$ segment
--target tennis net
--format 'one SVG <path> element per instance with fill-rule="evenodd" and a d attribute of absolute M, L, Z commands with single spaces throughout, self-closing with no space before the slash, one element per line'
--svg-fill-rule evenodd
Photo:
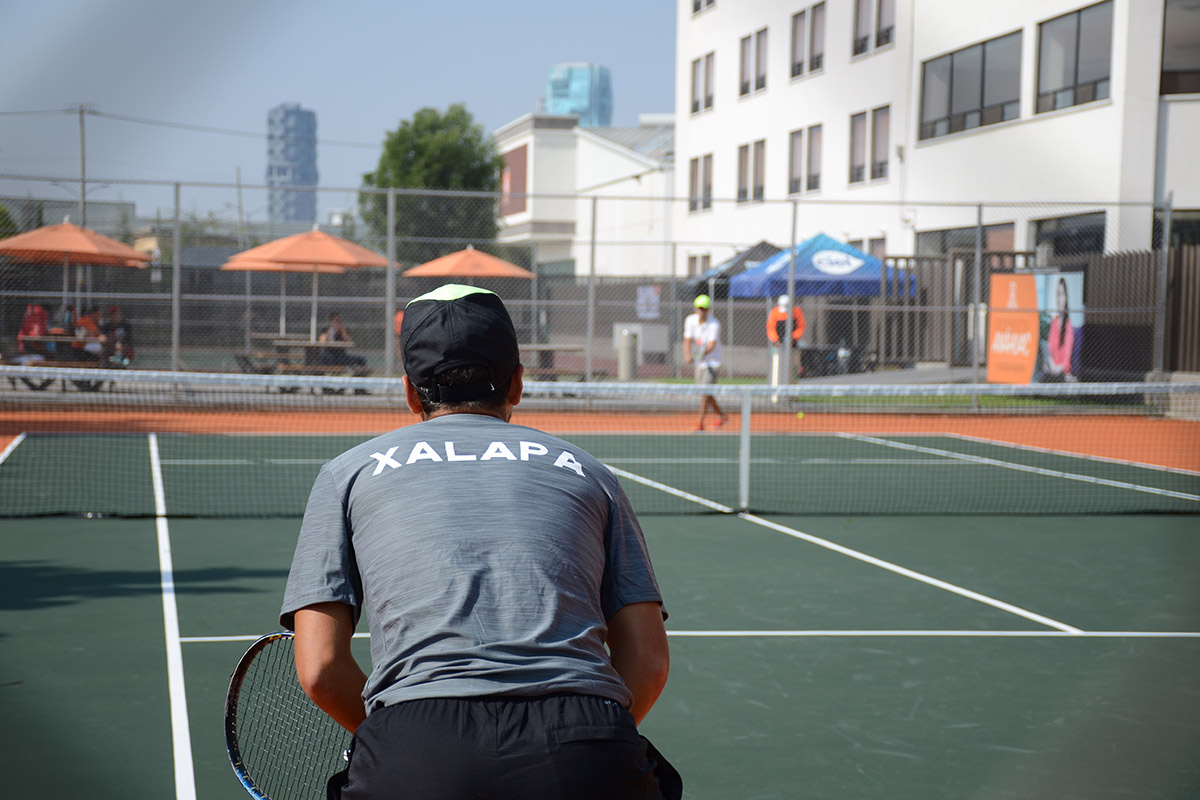
<path fill-rule="evenodd" d="M 512 422 L 554 432 L 612 467 L 641 514 L 750 512 L 793 515 L 1197 513 L 1200 509 L 1200 383 L 1089 383 L 1042 385 L 823 385 L 802 382 L 794 386 L 531 382 Z M 45 367 L 0 367 L 0 517 L 45 515 L 215 517 L 300 516 L 319 466 L 345 449 L 380 433 L 418 421 L 407 411 L 398 379 L 87 370 Z M 721 428 L 695 432 L 701 394 L 712 393 L 730 418 Z"/>

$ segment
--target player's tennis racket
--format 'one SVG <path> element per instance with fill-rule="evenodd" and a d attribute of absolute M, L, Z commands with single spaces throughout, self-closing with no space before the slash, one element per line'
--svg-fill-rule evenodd
<path fill-rule="evenodd" d="M 266 634 L 254 642 L 240 660 L 231 679 L 225 706 L 225 730 L 227 749 L 235 774 L 252 797 L 262 800 L 319 800 L 326 796 L 325 787 L 330 776 L 346 768 L 346 754 L 352 735 L 318 708 L 302 691 L 295 669 L 293 635 L 290 631 Z"/>

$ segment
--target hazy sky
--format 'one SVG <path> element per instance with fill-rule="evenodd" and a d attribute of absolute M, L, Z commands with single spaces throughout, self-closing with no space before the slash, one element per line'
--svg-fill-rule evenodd
<path fill-rule="evenodd" d="M 265 134 L 268 109 L 283 102 L 296 103 L 317 112 L 320 185 L 358 187 L 363 173 L 374 169 L 385 133 L 426 105 L 441 109 L 461 101 L 488 132 L 538 107 L 551 63 L 586 60 L 612 69 L 615 125 L 634 125 L 638 114 L 673 110 L 674 0 L 608 0 L 602 4 L 569 0 L 520 0 L 504 3 L 475 0 L 348 0 L 342 3 L 277 0 L 4 0 L 0 35 L 0 112 L 58 111 L 84 102 L 107 114 Z M 86 119 L 87 177 L 234 182 L 238 166 L 245 184 L 265 183 L 266 139 L 176 129 L 88 115 Z M 78 181 L 80 152 L 78 115 L 0 113 L 0 174 L 49 176 Z M 89 190 L 89 199 L 131 199 L 146 213 L 137 186 Z M 72 197 L 67 191 L 38 185 L 35 195 Z M 17 191 L 15 182 L 0 180 L 0 194 Z M 361 143 L 366 147 L 337 146 L 335 142 Z M 323 209 L 338 201 L 322 198 Z"/>

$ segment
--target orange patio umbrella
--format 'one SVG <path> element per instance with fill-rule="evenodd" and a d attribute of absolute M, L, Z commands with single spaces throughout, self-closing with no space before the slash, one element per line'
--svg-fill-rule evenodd
<path fill-rule="evenodd" d="M 317 341 L 317 327 L 318 274 L 343 273 L 347 268 L 370 267 L 385 267 L 388 263 L 386 257 L 353 242 L 324 232 L 314 225 L 313 230 L 281 238 L 236 254 L 220 269 L 225 270 L 280 272 L 281 289 L 280 334 L 286 333 L 284 280 L 286 272 L 304 272 L 312 275 L 312 295 L 310 329 L 310 340 Z"/>
<path fill-rule="evenodd" d="M 89 265 L 144 268 L 152 257 L 112 238 L 73 224 L 66 218 L 63 223 L 47 226 L 0 240 L 0 256 L 6 256 L 18 262 L 41 264 L 63 264 L 63 306 L 68 305 L 69 267 Z"/>
<path fill-rule="evenodd" d="M 484 252 L 478 251 L 469 245 L 466 249 L 443 256 L 407 270 L 403 273 L 405 277 L 444 277 L 461 279 L 482 278 L 510 278 L 531 279 L 535 277 L 533 272 Z"/>

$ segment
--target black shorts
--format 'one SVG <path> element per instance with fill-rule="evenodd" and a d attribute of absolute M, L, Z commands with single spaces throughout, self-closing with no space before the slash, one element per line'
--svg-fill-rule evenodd
<path fill-rule="evenodd" d="M 528 800 L 668 800 L 682 796 L 682 782 L 677 773 L 637 731 L 629 711 L 613 700 L 583 695 L 558 695 L 534 698 L 491 697 L 487 698 L 414 700 L 374 711 L 357 731 L 347 774 L 330 782 L 330 800 L 469 800 L 473 798 Z"/>

